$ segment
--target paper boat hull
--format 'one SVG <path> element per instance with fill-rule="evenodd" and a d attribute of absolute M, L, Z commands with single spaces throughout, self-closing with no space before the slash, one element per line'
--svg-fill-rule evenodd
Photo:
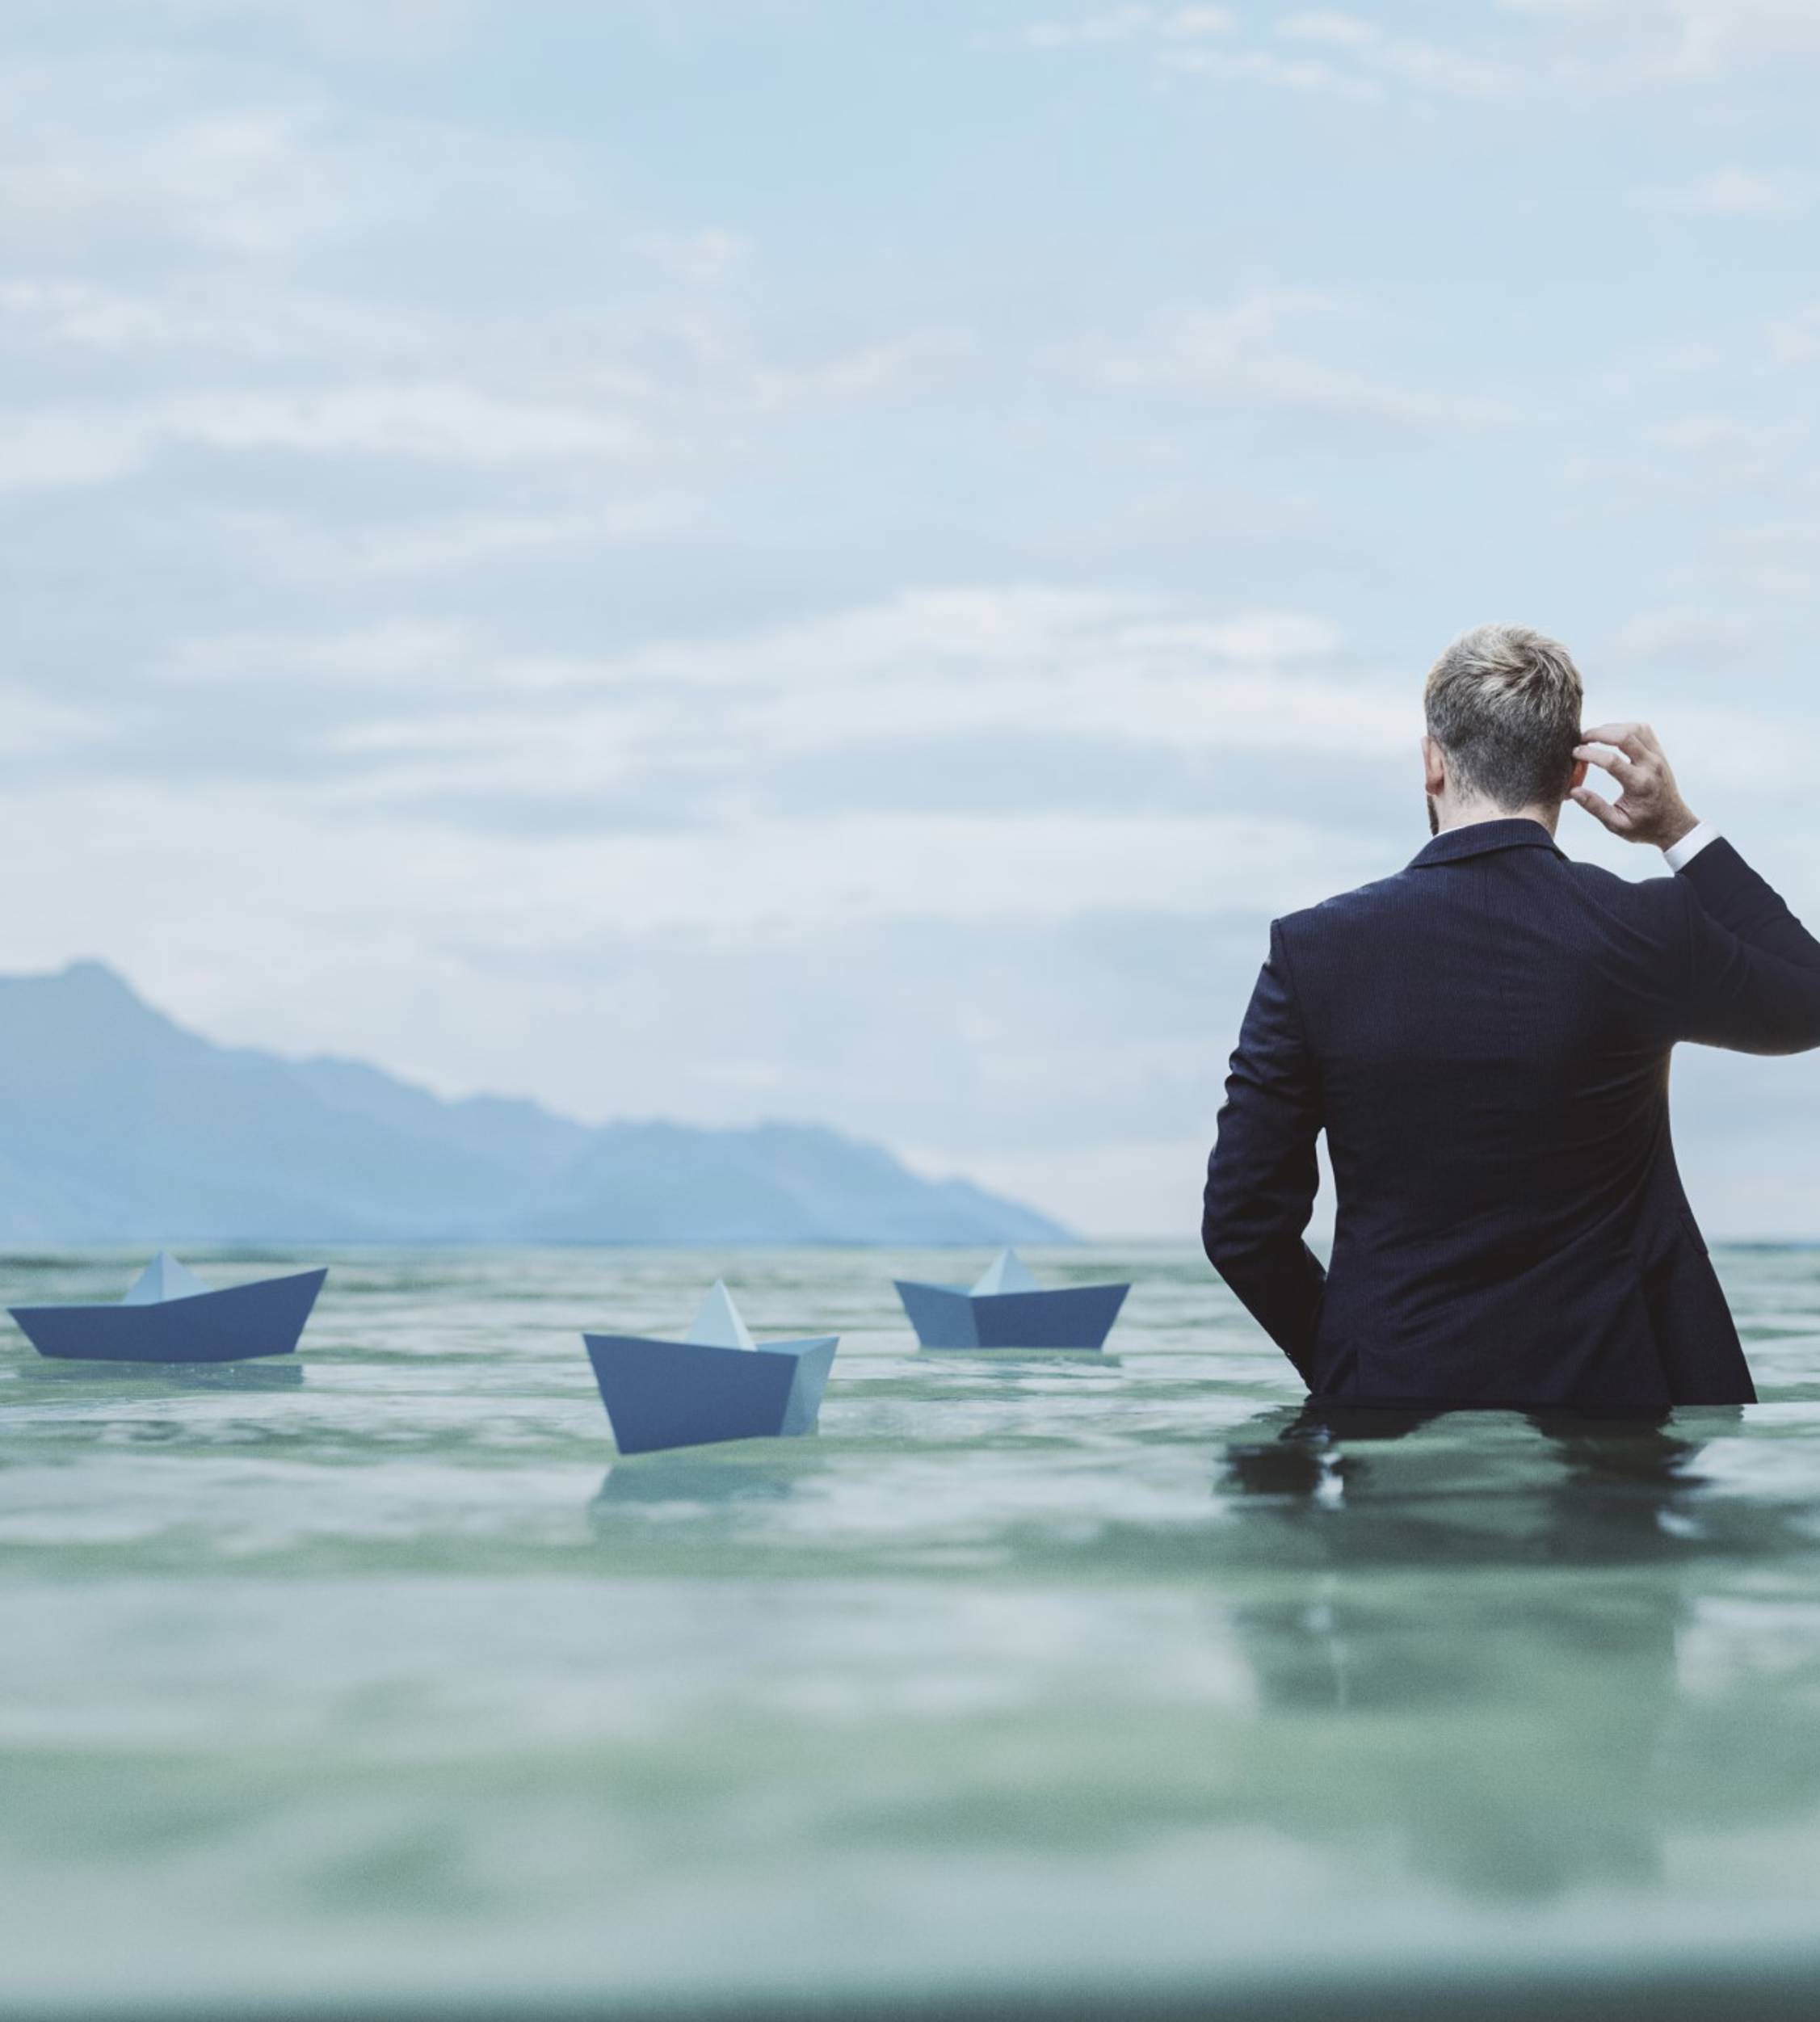
<path fill-rule="evenodd" d="M 626 1455 L 746 1439 L 798 1436 L 813 1431 L 838 1343 L 836 1336 L 757 1345 L 753 1350 L 624 1336 L 586 1335 L 584 1340 L 618 1448 Z"/>
<path fill-rule="evenodd" d="M 12 1317 L 40 1354 L 54 1358 L 166 1364 L 224 1362 L 293 1352 L 328 1272 L 317 1270 L 167 1301 L 141 1304 L 73 1305 L 12 1309 Z"/>
<path fill-rule="evenodd" d="M 929 1348 L 1015 1349 L 1099 1349 L 1108 1335 L 1130 1288 L 1127 1284 L 1115 1284 L 999 1294 L 973 1295 L 964 1288 L 897 1280 L 895 1287 L 922 1346 Z"/>

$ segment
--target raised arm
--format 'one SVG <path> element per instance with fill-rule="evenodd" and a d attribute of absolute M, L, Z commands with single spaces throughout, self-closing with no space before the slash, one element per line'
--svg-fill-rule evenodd
<path fill-rule="evenodd" d="M 1725 839 L 1715 836 L 1676 870 L 1687 917 L 1688 948 L 1682 1036 L 1697 1042 L 1759 1053 L 1789 1053 L 1820 1047 L 1820 947 L 1776 892 Z M 1682 798 L 1666 755 L 1647 724 L 1606 725 L 1587 733 L 1576 757 L 1600 765 L 1620 781 L 1624 792 L 1615 806 L 1579 784 L 1572 797 L 1612 832 L 1670 851 L 1695 845 L 1700 825 Z"/>
<path fill-rule="evenodd" d="M 1232 1061 L 1208 1171 L 1204 1203 L 1203 1246 L 1216 1270 L 1306 1380 L 1311 1380 L 1315 1323 L 1326 1278 L 1322 1266 L 1303 1240 L 1319 1182 L 1315 1146 L 1322 1125 L 1318 1077 L 1297 1015 L 1280 927 L 1272 924 L 1270 954 L 1258 981 Z"/>
<path fill-rule="evenodd" d="M 1820 1046 L 1820 945 L 1773 889 L 1723 838 L 1717 838 L 1677 875 L 1690 894 L 1688 1038 L 1700 1043 L 1758 1053 L 1789 1054 Z"/>

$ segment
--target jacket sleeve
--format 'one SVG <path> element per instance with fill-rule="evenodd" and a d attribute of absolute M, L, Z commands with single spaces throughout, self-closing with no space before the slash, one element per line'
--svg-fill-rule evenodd
<path fill-rule="evenodd" d="M 1690 939 L 1684 1037 L 1700 1043 L 1762 1054 L 1793 1053 L 1820 1046 L 1820 946 L 1775 891 L 1722 837 L 1709 844 L 1675 875 L 1683 889 Z"/>
<path fill-rule="evenodd" d="M 1203 1203 L 1203 1245 L 1213 1267 L 1305 1379 L 1311 1381 L 1315 1326 L 1325 1281 L 1323 1268 L 1303 1240 L 1318 1185 L 1316 1143 L 1322 1125 L 1318 1075 L 1296 1006 L 1280 924 L 1272 923 L 1269 956 L 1259 978 L 1232 1060 Z"/>

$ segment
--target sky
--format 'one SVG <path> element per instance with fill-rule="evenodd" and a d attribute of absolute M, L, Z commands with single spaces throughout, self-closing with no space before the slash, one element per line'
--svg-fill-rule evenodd
<path fill-rule="evenodd" d="M 1418 0 L 1351 9 L 1007 0 L 4 0 L 0 7 L 0 970 L 100 956 L 181 1020 L 223 1041 L 368 1059 L 447 1093 L 522 1092 L 574 1116 L 821 1120 L 1019 1196 L 1095 1234 L 1191 1237 L 1227 1056 L 1275 914 L 1398 868 L 1426 839 L 1417 757 L 1422 675 L 1452 634 L 1490 617 L 1537 624 L 1573 648 L 1599 716 L 1652 720 L 1696 812 L 1717 822 L 1809 918 L 1820 918 L 1814 789 L 1820 389 L 1820 0 Z M 1683 1055 L 1678 1139 L 1694 1202 L 1717 1234 L 1820 1236 L 1820 1065 Z M 1634 876 L 1661 870 L 1567 810 L 1563 842 Z"/>

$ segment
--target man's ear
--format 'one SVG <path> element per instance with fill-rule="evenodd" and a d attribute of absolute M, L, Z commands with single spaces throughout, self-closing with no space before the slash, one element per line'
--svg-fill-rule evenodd
<path fill-rule="evenodd" d="M 1570 776 L 1568 788 L 1570 795 L 1582 787 L 1587 780 L 1588 770 L 1588 762 L 1578 761 L 1574 765 Z"/>
<path fill-rule="evenodd" d="M 1423 762 L 1425 791 L 1429 797 L 1437 798 L 1444 792 L 1447 782 L 1445 757 L 1441 747 L 1432 738 L 1425 734 L 1421 740 L 1421 752 Z"/>

